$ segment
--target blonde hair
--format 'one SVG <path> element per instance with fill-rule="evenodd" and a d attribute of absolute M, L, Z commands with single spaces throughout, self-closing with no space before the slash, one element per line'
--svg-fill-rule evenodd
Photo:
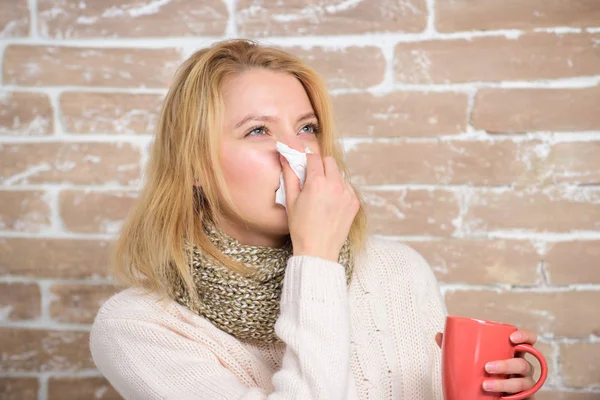
<path fill-rule="evenodd" d="M 325 85 L 317 73 L 298 59 L 282 50 L 263 46 L 249 40 L 238 39 L 218 42 L 210 47 L 195 52 L 180 66 L 163 104 L 158 127 L 147 165 L 146 182 L 134 208 L 125 223 L 114 248 L 112 268 L 111 272 L 118 282 L 127 286 L 136 286 L 173 298 L 177 283 L 185 285 L 193 301 L 197 301 L 195 287 L 187 261 L 185 242 L 189 241 L 230 269 L 245 275 L 250 270 L 222 254 L 207 237 L 203 228 L 203 221 L 217 223 L 222 211 L 227 208 L 243 219 L 236 211 L 219 168 L 219 135 L 221 131 L 224 106 L 221 91 L 223 81 L 229 76 L 254 68 L 259 68 L 291 74 L 301 82 L 307 93 L 319 121 L 320 131 L 318 136 L 322 156 L 334 156 L 344 174 L 349 178 L 338 139 L 334 132 L 331 102 Z M 363 249 L 366 233 L 366 219 L 361 199 L 361 207 L 350 229 L 349 237 L 354 254 Z M 195 178 L 199 178 L 199 186 L 195 185 Z"/>

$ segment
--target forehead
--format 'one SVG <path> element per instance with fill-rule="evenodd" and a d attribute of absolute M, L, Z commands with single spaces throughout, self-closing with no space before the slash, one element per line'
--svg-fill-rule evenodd
<path fill-rule="evenodd" d="M 226 118 L 243 118 L 247 113 L 273 114 L 293 112 L 295 114 L 313 110 L 309 98 L 304 88 L 298 79 L 289 73 L 268 71 L 264 69 L 253 69 L 227 78 L 223 84 L 223 96 L 226 114 Z"/>

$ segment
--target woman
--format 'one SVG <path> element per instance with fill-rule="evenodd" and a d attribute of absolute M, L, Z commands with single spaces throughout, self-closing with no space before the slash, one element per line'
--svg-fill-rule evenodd
<path fill-rule="evenodd" d="M 115 252 L 114 275 L 130 287 L 112 297 L 101 307 L 91 331 L 91 351 L 98 368 L 125 399 L 441 399 L 440 352 L 438 345 L 446 311 L 434 276 L 423 258 L 404 244 L 365 238 L 365 215 L 357 191 L 349 184 L 332 122 L 331 104 L 324 84 L 314 71 L 287 53 L 243 40 L 230 40 L 196 52 L 182 65 L 166 98 L 148 166 L 147 182 L 137 205 L 122 230 Z M 531 386 L 531 367 L 522 359 L 501 361 L 494 373 L 523 375 L 498 382 L 485 390 L 515 392 Z M 309 148 L 303 189 L 287 161 L 275 150 L 277 141 L 299 151 Z M 287 206 L 274 203 L 282 172 Z M 536 342 L 534 333 L 521 332 L 520 342 Z"/>

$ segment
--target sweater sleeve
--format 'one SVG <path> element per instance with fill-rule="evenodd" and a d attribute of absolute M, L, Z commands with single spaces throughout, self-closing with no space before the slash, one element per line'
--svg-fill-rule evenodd
<path fill-rule="evenodd" d="M 340 264 L 308 256 L 290 257 L 284 279 L 280 315 L 275 325 L 275 332 L 286 345 L 281 369 L 275 373 L 272 379 L 274 391 L 268 394 L 261 388 L 249 388 L 240 381 L 234 372 L 223 366 L 215 354 L 207 347 L 155 322 L 106 316 L 95 321 L 90 338 L 90 348 L 97 367 L 119 393 L 126 399 L 174 399 L 183 400 L 190 399 L 241 400 L 344 399 L 349 380 L 350 326 L 345 271 Z"/>
<path fill-rule="evenodd" d="M 445 320 L 447 312 L 444 300 L 435 276 L 425 259 L 419 255 L 422 274 L 420 292 L 420 313 L 423 317 L 422 322 L 422 329 L 427 345 L 431 386 L 432 400 L 443 400 L 442 381 L 442 368 L 441 351 L 435 340 L 435 335 L 439 332 L 443 332 Z"/>

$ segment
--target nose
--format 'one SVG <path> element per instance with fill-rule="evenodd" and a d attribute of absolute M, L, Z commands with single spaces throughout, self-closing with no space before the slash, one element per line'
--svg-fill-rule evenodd
<path fill-rule="evenodd" d="M 291 148 L 301 152 L 304 152 L 305 146 L 302 141 L 298 138 L 297 137 L 293 138 L 289 138 L 285 137 L 287 138 L 281 138 L 279 141 L 284 144 Z"/>
<path fill-rule="evenodd" d="M 294 132 L 289 133 L 291 134 L 285 134 L 278 137 L 278 141 L 297 151 L 304 152 L 307 146 L 313 153 L 316 149 L 310 148 L 310 141 L 306 140 Z"/>

